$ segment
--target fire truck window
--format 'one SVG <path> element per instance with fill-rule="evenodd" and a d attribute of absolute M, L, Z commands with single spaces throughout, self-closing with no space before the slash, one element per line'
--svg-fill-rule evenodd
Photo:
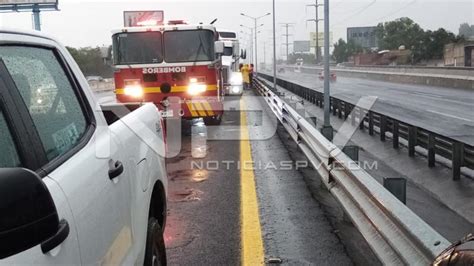
<path fill-rule="evenodd" d="M 215 57 L 214 50 L 214 33 L 206 30 L 194 30 L 190 31 L 175 31 L 165 32 L 164 35 L 165 61 L 169 63 L 184 62 L 213 61 Z"/>
<path fill-rule="evenodd" d="M 163 59 L 162 49 L 161 32 L 138 32 L 136 33 L 122 33 L 114 35 L 113 39 L 114 55 L 115 64 L 134 64 L 157 63 L 161 63 Z"/>

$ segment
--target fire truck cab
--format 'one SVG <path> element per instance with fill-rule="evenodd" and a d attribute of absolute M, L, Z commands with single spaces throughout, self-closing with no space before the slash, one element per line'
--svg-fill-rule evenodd
<path fill-rule="evenodd" d="M 176 118 L 180 117 L 185 119 L 202 118 L 206 124 L 219 124 L 223 114 L 223 89 L 220 56 L 224 51 L 223 43 L 218 40 L 219 36 L 214 26 L 210 25 L 189 25 L 181 21 L 171 21 L 165 25 L 150 25 L 148 20 L 144 26 L 128 27 L 113 31 L 113 53 L 115 72 L 115 92 L 118 102 L 154 102 L 162 113 L 163 117 L 170 118 Z"/>

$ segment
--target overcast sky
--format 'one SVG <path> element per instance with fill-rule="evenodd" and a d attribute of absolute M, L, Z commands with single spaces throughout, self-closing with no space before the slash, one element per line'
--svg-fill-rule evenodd
<path fill-rule="evenodd" d="M 248 1 L 222 0 L 192 1 L 131 0 L 99 1 L 77 0 L 59 0 L 60 11 L 42 12 L 42 28 L 44 32 L 54 35 L 66 45 L 76 47 L 107 45 L 111 43 L 111 30 L 120 28 L 123 23 L 123 10 L 164 10 L 166 20 L 173 19 L 184 19 L 192 23 L 212 21 L 215 17 L 219 19 L 216 25 L 220 28 L 231 29 L 239 32 L 248 30 L 238 25 L 242 24 L 253 27 L 253 21 L 239 15 L 243 13 L 253 16 L 259 16 L 272 11 L 272 0 Z M 474 0 L 395 0 L 330 0 L 330 20 L 335 42 L 339 38 L 346 39 L 346 28 L 356 26 L 375 26 L 379 22 L 392 20 L 404 16 L 412 18 L 425 29 L 435 29 L 442 27 L 457 34 L 459 26 L 463 21 L 474 25 Z M 281 47 L 283 30 L 281 23 L 295 23 L 294 27 L 290 28 L 290 43 L 294 40 L 309 40 L 309 31 L 315 31 L 315 22 L 305 22 L 315 16 L 314 7 L 306 7 L 307 4 L 314 4 L 315 0 L 276 0 L 278 52 L 282 51 Z M 32 25 L 30 12 L 24 13 L 0 13 L 0 26 L 30 29 Z M 268 16 L 258 22 L 264 24 L 259 35 L 259 44 L 267 43 L 267 52 L 270 53 L 272 17 Z M 320 7 L 320 17 L 323 18 L 323 7 Z M 324 23 L 320 22 L 320 32 Z M 261 44 L 259 50 L 264 48 Z M 320 4 L 325 0 L 319 0 Z"/>

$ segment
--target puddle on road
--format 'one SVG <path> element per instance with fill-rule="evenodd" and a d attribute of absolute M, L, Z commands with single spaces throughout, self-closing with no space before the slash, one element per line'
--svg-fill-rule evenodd
<path fill-rule="evenodd" d="M 169 180 L 174 182 L 179 181 L 188 181 L 196 183 L 200 183 L 205 181 L 208 180 L 209 176 L 209 172 L 207 170 L 203 169 L 194 169 L 190 170 L 178 170 L 168 174 L 168 176 Z"/>
<path fill-rule="evenodd" d="M 180 191 L 174 192 L 172 196 L 171 197 L 170 201 L 175 202 L 185 202 L 200 201 L 201 199 L 201 197 L 204 193 L 202 191 L 192 188 L 190 189 L 186 189 L 182 191 Z"/>
<path fill-rule="evenodd" d="M 199 183 L 203 182 L 207 180 L 209 176 L 209 174 L 207 170 L 193 170 L 193 175 L 191 179 L 193 181 L 197 183 Z"/>
<path fill-rule="evenodd" d="M 192 126 L 191 133 L 192 131 L 191 138 L 191 152 L 192 158 L 205 158 L 207 155 L 207 129 L 204 123 L 197 123 Z"/>

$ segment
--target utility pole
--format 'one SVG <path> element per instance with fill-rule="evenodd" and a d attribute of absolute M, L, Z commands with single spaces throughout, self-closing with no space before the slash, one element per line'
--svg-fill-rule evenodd
<path fill-rule="evenodd" d="M 324 0 L 324 122 L 322 130 L 322 134 L 329 140 L 332 141 L 333 137 L 333 130 L 330 121 L 330 69 L 329 62 L 330 64 L 329 45 L 330 32 L 329 21 L 329 0 Z"/>
<path fill-rule="evenodd" d="M 282 35 L 286 37 L 286 43 L 282 44 L 286 46 L 286 60 L 288 63 L 289 53 L 289 47 L 291 44 L 289 42 L 289 36 L 291 36 L 291 34 L 289 34 L 289 27 L 291 27 L 295 24 L 293 23 L 282 23 L 283 26 L 286 30 L 286 34 L 284 34 Z"/>
<path fill-rule="evenodd" d="M 315 19 L 309 19 L 306 21 L 314 21 L 316 26 L 316 34 L 315 47 L 315 51 L 316 63 L 319 63 L 319 21 L 321 21 L 324 19 L 319 19 L 319 7 L 324 5 L 318 3 L 318 0 L 315 0 L 315 4 L 306 5 L 308 6 L 315 7 Z"/>

